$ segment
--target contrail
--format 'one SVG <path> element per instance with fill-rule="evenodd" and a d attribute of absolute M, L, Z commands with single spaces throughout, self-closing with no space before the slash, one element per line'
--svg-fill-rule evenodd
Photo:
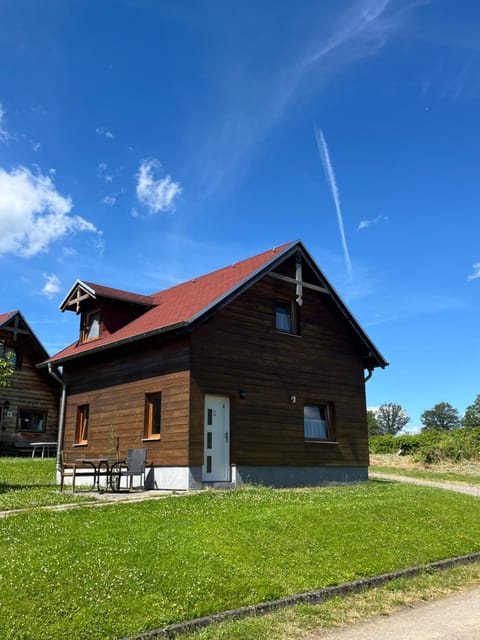
<path fill-rule="evenodd" d="M 343 218 L 340 205 L 340 197 L 335 175 L 331 161 L 328 147 L 322 131 L 314 124 L 314 131 L 318 149 L 324 168 L 327 181 L 330 187 L 337 214 L 338 221 L 345 262 L 350 279 L 352 279 L 353 271 L 348 248 L 344 229 Z"/>

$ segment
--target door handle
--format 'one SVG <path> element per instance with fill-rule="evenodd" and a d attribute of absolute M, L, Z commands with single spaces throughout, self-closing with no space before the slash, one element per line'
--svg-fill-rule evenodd
<path fill-rule="evenodd" d="M 227 431 L 225 434 L 225 439 L 228 444 L 229 436 L 229 435 Z"/>

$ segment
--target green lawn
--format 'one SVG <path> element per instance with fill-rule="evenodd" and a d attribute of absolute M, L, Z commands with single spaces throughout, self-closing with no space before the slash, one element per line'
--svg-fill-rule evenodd
<path fill-rule="evenodd" d="M 119 638 L 167 624 L 223 610 L 461 554 L 480 550 L 480 500 L 472 497 L 434 489 L 392 483 L 372 482 L 358 486 L 282 491 L 255 487 L 229 492 L 209 492 L 144 502 L 58 512 L 30 511 L 0 520 L 0 572 L 0 636 L 26 639 L 98 639 Z"/>
<path fill-rule="evenodd" d="M 0 457 L 0 511 L 60 504 L 85 501 L 91 501 L 93 498 L 76 494 L 72 495 L 70 488 L 62 493 L 58 492 L 55 482 L 55 459 L 8 457 Z"/>

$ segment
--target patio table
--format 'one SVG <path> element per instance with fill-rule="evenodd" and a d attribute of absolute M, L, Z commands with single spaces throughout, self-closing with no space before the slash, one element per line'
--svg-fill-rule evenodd
<path fill-rule="evenodd" d="M 107 457 L 99 457 L 97 458 L 80 458 L 76 460 L 76 464 L 85 464 L 91 466 L 93 470 L 94 480 L 93 479 L 92 490 L 96 487 L 99 492 L 101 490 L 100 483 L 100 479 L 103 475 L 106 479 L 105 484 L 105 489 L 111 488 L 113 490 L 114 488 L 112 484 L 112 470 L 115 464 L 122 464 L 126 461 L 117 458 Z"/>
<path fill-rule="evenodd" d="M 36 454 L 36 449 L 41 449 L 41 458 L 44 458 L 45 451 L 49 452 L 51 450 L 56 450 L 57 446 L 57 442 L 31 442 L 30 445 L 32 448 L 32 458 L 34 458 Z"/>

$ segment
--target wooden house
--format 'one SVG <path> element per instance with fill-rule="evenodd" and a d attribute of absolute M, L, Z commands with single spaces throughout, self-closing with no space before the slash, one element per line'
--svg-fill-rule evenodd
<path fill-rule="evenodd" d="M 290 243 L 149 296 L 145 296 L 77 280 L 60 307 L 80 315 L 79 339 L 49 360 L 51 367 L 62 367 L 67 399 L 62 447 L 69 456 L 93 456 L 110 452 L 124 458 L 129 448 L 146 447 L 152 483 L 159 488 L 190 489 L 217 483 L 236 485 L 248 482 L 282 486 L 313 485 L 366 480 L 369 461 L 365 393 L 365 379 L 374 369 L 388 364 L 350 313 L 300 241 Z"/>
<path fill-rule="evenodd" d="M 9 387 L 0 387 L 0 452 L 6 454 L 32 452 L 31 444 L 39 442 L 55 442 L 57 438 L 58 424 L 58 409 L 60 393 L 60 384 L 51 377 L 45 369 L 37 369 L 36 365 L 48 359 L 48 354 L 19 311 L 0 314 L 0 356 L 10 360 L 14 368 Z"/>

